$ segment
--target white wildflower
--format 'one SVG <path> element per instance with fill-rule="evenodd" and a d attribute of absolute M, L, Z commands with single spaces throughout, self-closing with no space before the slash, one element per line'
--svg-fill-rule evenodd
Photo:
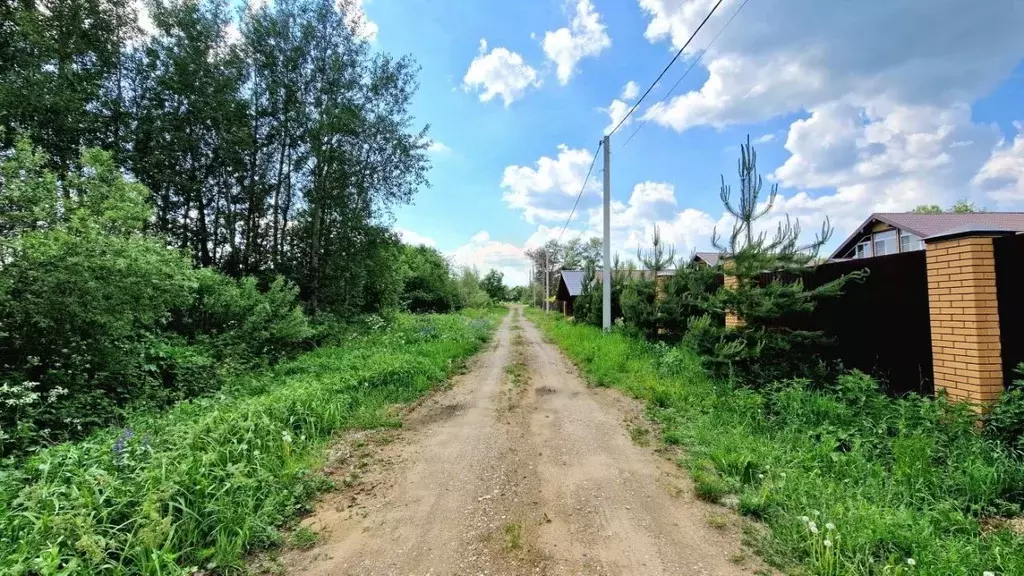
<path fill-rule="evenodd" d="M 287 431 L 283 431 L 282 434 L 282 440 L 286 443 L 290 444 L 292 441 L 292 437 Z"/>
<path fill-rule="evenodd" d="M 991 571 L 984 571 L 983 574 L 983 576 L 995 576 L 995 573 Z"/>
<path fill-rule="evenodd" d="M 763 475 L 765 474 L 759 474 L 758 477 L 760 480 L 763 480 L 765 476 Z"/>
<path fill-rule="evenodd" d="M 818 534 L 819 530 L 815 522 L 810 522 L 808 525 L 809 530 L 814 534 Z"/>
<path fill-rule="evenodd" d="M 908 558 L 907 557 L 906 562 L 909 566 L 916 566 L 916 561 L 912 558 Z"/>
<path fill-rule="evenodd" d="M 824 547 L 828 548 L 832 546 L 832 544 L 831 540 L 827 539 L 826 538 L 823 542 Z"/>
<path fill-rule="evenodd" d="M 825 524 L 825 528 L 830 531 L 835 530 L 836 526 L 833 523 L 829 522 Z"/>
<path fill-rule="evenodd" d="M 810 522 L 810 518 L 808 516 L 804 515 L 805 516 L 801 516 L 800 519 L 802 521 L 806 524 Z"/>

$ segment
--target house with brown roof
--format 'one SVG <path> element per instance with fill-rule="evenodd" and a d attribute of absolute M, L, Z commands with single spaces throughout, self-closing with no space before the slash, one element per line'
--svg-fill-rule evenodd
<path fill-rule="evenodd" d="M 694 253 L 694 255 L 691 260 L 692 263 L 700 264 L 712 267 L 718 266 L 721 261 L 721 253 L 717 252 L 701 252 L 699 251 Z"/>
<path fill-rule="evenodd" d="M 1024 233 L 1024 213 L 1014 212 L 940 213 L 876 213 L 869 216 L 833 253 L 830 260 L 860 259 L 925 249 L 924 240 L 931 237 L 948 235 L 958 230 L 984 229 L 994 231 Z"/>

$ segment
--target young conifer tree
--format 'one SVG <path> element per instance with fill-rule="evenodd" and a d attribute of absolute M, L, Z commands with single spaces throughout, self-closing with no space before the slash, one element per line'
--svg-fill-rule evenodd
<path fill-rule="evenodd" d="M 823 298 L 839 296 L 846 282 L 864 276 L 857 272 L 810 289 L 806 287 L 800 277 L 817 264 L 819 251 L 831 238 L 833 230 L 827 217 L 812 240 L 804 240 L 800 223 L 774 211 L 778 190 L 777 184 L 771 185 L 766 198 L 762 200 L 763 180 L 756 167 L 757 157 L 748 137 L 738 162 L 739 196 L 734 200 L 732 187 L 722 178 L 720 196 L 726 211 L 735 218 L 729 236 L 724 238 L 715 230 L 712 243 L 724 256 L 724 272 L 736 282 L 719 290 L 708 304 L 713 311 L 738 315 L 742 326 L 727 328 L 705 316 L 692 322 L 686 339 L 720 371 L 748 385 L 760 386 L 778 379 L 821 376 L 822 368 L 815 354 L 828 340 L 823 332 L 791 327 L 796 316 L 812 312 L 817 302 Z M 771 220 L 777 220 L 774 234 L 768 235 Z"/>

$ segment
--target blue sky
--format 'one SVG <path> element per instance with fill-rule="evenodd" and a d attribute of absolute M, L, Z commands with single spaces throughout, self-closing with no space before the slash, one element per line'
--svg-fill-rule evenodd
<path fill-rule="evenodd" d="M 613 249 L 629 257 L 656 223 L 681 254 L 709 246 L 712 228 L 726 223 L 718 196 L 720 175 L 734 183 L 738 145 L 750 133 L 765 180 L 781 184 L 772 222 L 788 213 L 813 230 L 829 215 L 838 240 L 873 211 L 902 211 L 922 203 L 950 204 L 960 197 L 997 210 L 1024 210 L 1024 142 L 1015 123 L 1024 120 L 1024 4 L 1014 0 L 922 2 L 915 0 L 834 3 L 814 0 L 750 0 L 664 104 L 656 105 L 743 2 L 727 0 L 625 127 L 612 138 Z M 538 0 L 510 3 L 477 0 L 362 0 L 362 6 L 380 50 L 412 54 L 423 67 L 413 113 L 430 126 L 435 145 L 430 188 L 418 192 L 413 205 L 397 210 L 395 223 L 409 241 L 433 244 L 462 264 L 501 269 L 510 283 L 524 283 L 529 268 L 522 251 L 559 233 L 610 117 L 637 100 L 625 86 L 632 81 L 643 91 L 712 7 L 714 0 Z M 597 234 L 600 173 L 596 170 L 568 234 Z M 649 121 L 625 148 L 621 146 L 644 118 Z"/>

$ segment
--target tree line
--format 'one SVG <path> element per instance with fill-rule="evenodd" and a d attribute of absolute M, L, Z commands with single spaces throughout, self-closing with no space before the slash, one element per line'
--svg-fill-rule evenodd
<path fill-rule="evenodd" d="M 221 0 L 155 0 L 147 3 L 153 30 L 141 30 L 133 1 L 125 0 L 26 0 L 3 5 L 4 39 L 0 51 L 0 121 L 4 149 L 11 150 L 18 138 L 27 137 L 45 154 L 47 167 L 62 176 L 72 171 L 85 147 L 109 151 L 118 167 L 149 189 L 155 217 L 146 226 L 166 236 L 170 245 L 188 252 L 197 265 L 215 268 L 232 277 L 255 276 L 265 284 L 280 274 L 298 285 L 308 308 L 344 314 L 377 310 L 397 300 L 395 271 L 388 263 L 397 260 L 399 241 L 386 225 L 392 208 L 410 201 L 417 187 L 427 184 L 427 127 L 417 127 L 408 109 L 417 86 L 415 61 L 375 52 L 352 25 L 350 0 L 284 0 L 235 8 Z"/>

